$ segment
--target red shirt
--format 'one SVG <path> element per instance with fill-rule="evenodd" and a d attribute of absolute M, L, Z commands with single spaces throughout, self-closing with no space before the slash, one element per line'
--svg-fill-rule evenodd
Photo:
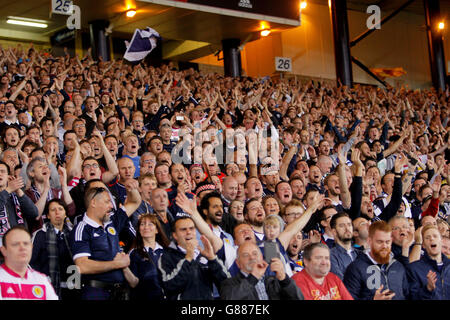
<path fill-rule="evenodd" d="M 422 218 L 425 216 L 430 215 L 435 218 L 437 214 L 439 209 L 439 198 L 432 198 L 427 209 L 426 210 L 422 212 L 421 217 Z"/>
<path fill-rule="evenodd" d="M 300 272 L 296 273 L 292 278 L 296 283 L 301 290 L 304 296 L 304 300 L 354 300 L 339 277 L 334 274 L 330 272 L 326 276 L 322 285 L 320 285 L 314 281 L 305 269 Z"/>

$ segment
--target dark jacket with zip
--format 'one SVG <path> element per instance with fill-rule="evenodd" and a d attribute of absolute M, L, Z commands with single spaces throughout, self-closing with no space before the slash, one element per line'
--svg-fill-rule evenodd
<path fill-rule="evenodd" d="M 416 300 L 450 300 L 450 260 L 442 253 L 442 262 L 443 264 L 440 271 L 435 260 L 431 259 L 429 255 L 425 252 L 419 260 L 410 264 L 407 269 L 407 273 L 411 286 L 411 299 Z M 430 292 L 427 288 L 427 275 L 430 270 L 437 274 L 436 288 Z"/>
<path fill-rule="evenodd" d="M 396 293 L 392 300 L 402 300 L 409 299 L 410 291 L 405 267 L 398 261 L 393 258 L 392 255 L 389 263 L 384 265 L 375 264 L 369 257 L 367 253 L 363 253 L 358 256 L 347 268 L 345 272 L 343 281 L 348 290 L 355 300 L 371 300 L 374 298 L 376 290 L 383 284 L 383 291 L 388 288 Z"/>
<path fill-rule="evenodd" d="M 158 261 L 158 268 L 161 274 L 162 281 L 161 283 L 168 300 L 213 300 L 213 282 L 218 288 L 222 281 L 230 277 L 230 276 L 223 262 L 217 257 L 212 260 L 208 260 L 201 255 L 190 261 L 185 259 L 186 253 L 182 252 L 173 241 L 169 247 L 165 249 Z"/>

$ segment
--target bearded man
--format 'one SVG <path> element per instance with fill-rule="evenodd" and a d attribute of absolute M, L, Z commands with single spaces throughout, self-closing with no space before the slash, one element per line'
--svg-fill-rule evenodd
<path fill-rule="evenodd" d="M 391 227 L 384 221 L 378 221 L 371 224 L 369 228 L 369 235 L 367 242 L 370 249 L 363 254 L 359 255 L 347 268 L 344 275 L 344 283 L 348 290 L 355 300 L 403 300 L 408 299 L 410 295 L 410 291 L 405 268 L 401 263 L 394 259 L 391 250 L 392 239 L 391 235 L 392 231 Z"/>

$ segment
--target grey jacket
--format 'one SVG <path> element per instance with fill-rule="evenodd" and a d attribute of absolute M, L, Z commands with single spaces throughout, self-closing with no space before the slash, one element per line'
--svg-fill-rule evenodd
<path fill-rule="evenodd" d="M 350 253 L 352 257 L 348 254 L 345 248 L 336 243 L 334 247 L 330 250 L 330 254 L 331 272 L 335 274 L 343 281 L 345 271 L 349 264 L 354 261 L 360 252 L 352 247 Z"/>

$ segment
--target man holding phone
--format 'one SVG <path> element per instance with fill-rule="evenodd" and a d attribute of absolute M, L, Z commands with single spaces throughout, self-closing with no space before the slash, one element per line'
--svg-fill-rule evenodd
<path fill-rule="evenodd" d="M 279 258 L 272 258 L 270 264 L 264 260 L 261 251 L 255 243 L 251 242 L 244 242 L 238 249 L 236 263 L 240 271 L 237 275 L 222 282 L 220 288 L 220 295 L 223 300 L 303 300 L 303 295 L 300 290 L 292 279 L 286 275 L 283 264 Z"/>

